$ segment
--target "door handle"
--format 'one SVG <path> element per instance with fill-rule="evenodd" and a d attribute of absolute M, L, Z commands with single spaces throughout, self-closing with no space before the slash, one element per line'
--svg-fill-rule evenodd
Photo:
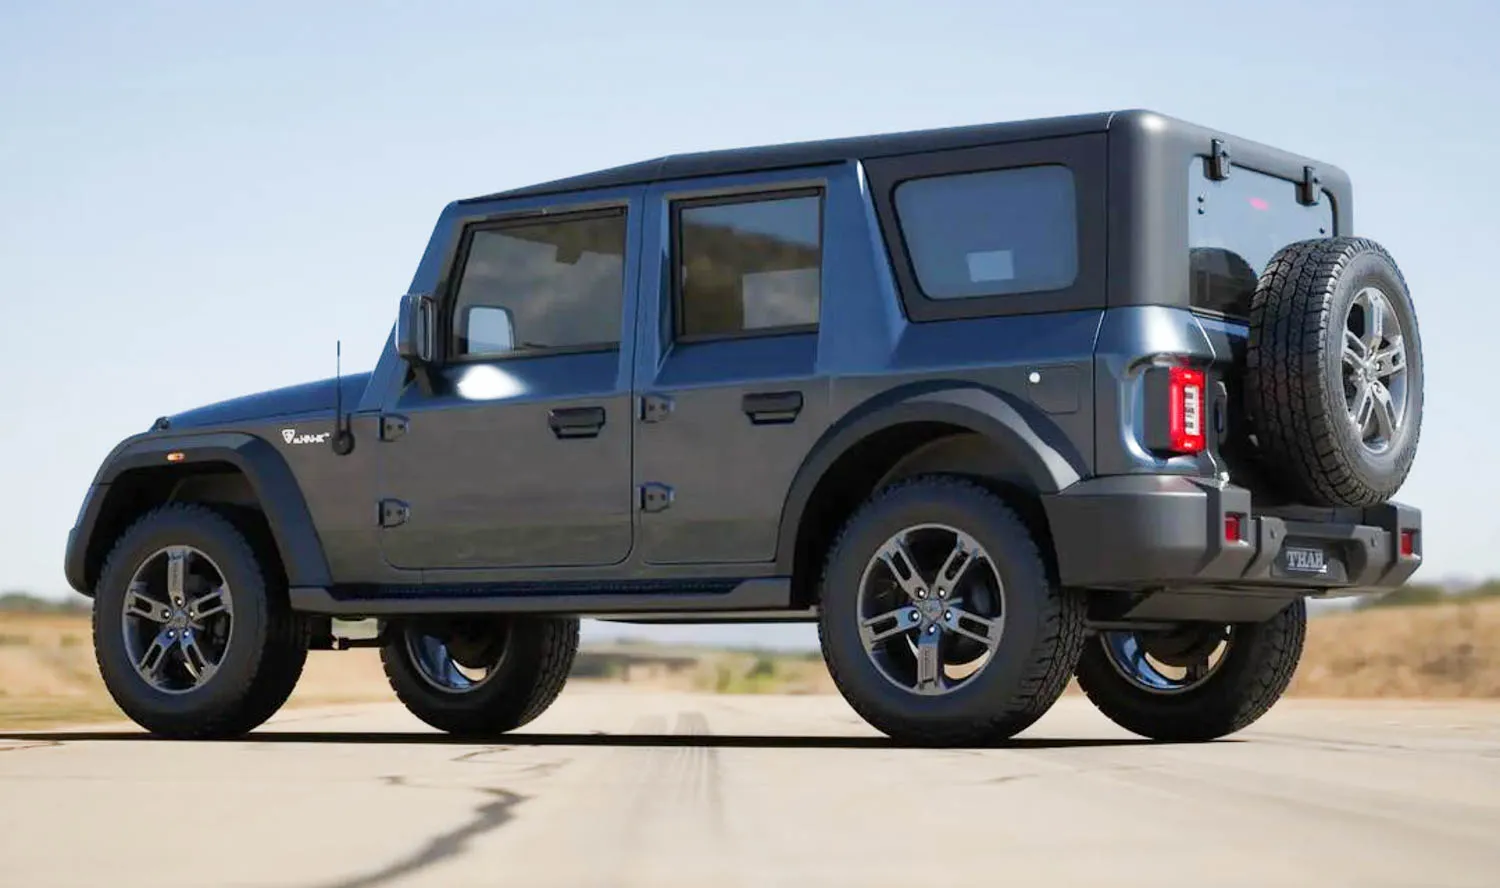
<path fill-rule="evenodd" d="M 799 391 L 753 393 L 744 395 L 742 399 L 742 408 L 754 424 L 790 423 L 795 421 L 803 405 L 803 394 Z"/>
<path fill-rule="evenodd" d="M 593 407 L 557 408 L 550 410 L 548 420 L 550 428 L 558 438 L 596 437 L 605 423 L 606 414 L 604 407 L 594 406 Z"/>

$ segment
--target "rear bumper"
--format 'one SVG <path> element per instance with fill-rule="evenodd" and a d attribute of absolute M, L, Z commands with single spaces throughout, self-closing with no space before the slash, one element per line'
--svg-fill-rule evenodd
<path fill-rule="evenodd" d="M 1139 590 L 1150 588 L 1299 588 L 1338 595 L 1388 591 L 1403 584 L 1422 563 L 1421 512 L 1396 502 L 1363 509 L 1264 509 L 1257 514 L 1249 490 L 1214 480 L 1172 475 L 1109 476 L 1081 482 L 1044 499 L 1062 583 L 1069 586 Z M 1411 553 L 1402 554 L 1402 533 L 1410 533 Z"/>

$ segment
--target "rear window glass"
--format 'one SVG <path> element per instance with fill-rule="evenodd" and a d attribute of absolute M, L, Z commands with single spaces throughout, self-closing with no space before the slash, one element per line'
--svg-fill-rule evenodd
<path fill-rule="evenodd" d="M 1071 171 L 1065 166 L 1048 165 L 921 178 L 902 183 L 894 191 L 895 208 L 919 286 L 928 298 L 941 300 L 1016 294 L 1063 289 L 1073 285 L 1078 270 L 1075 186 Z"/>
<path fill-rule="evenodd" d="M 1298 203 L 1298 183 L 1241 167 L 1233 167 L 1228 178 L 1220 182 L 1207 178 L 1205 160 L 1196 157 L 1190 165 L 1188 199 L 1192 306 L 1238 317 L 1246 317 L 1258 278 L 1276 252 L 1288 243 L 1335 234 L 1332 200 L 1324 193 L 1318 205 L 1309 207 Z"/>

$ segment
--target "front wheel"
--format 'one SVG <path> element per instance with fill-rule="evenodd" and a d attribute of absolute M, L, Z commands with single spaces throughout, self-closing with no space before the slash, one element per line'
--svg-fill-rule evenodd
<path fill-rule="evenodd" d="M 1303 649 L 1306 625 L 1306 605 L 1300 598 L 1270 620 L 1251 624 L 1185 624 L 1170 632 L 1102 631 L 1089 641 L 1078 664 L 1077 676 L 1081 689 L 1104 715 L 1124 729 L 1151 739 L 1181 742 L 1207 741 L 1240 731 L 1263 716 L 1280 698 L 1292 680 Z"/>
<path fill-rule="evenodd" d="M 455 735 L 482 737 L 502 734 L 533 721 L 556 700 L 569 674 L 578 648 L 580 624 L 577 618 L 500 617 L 492 618 L 468 617 L 411 621 L 393 625 L 380 654 L 389 684 L 409 712 L 430 726 Z"/>
<path fill-rule="evenodd" d="M 94 595 L 93 632 L 98 669 L 112 698 L 128 717 L 154 734 L 177 739 L 228 738 L 248 732 L 272 716 L 288 699 L 302 672 L 308 649 L 306 624 L 290 609 L 280 577 L 262 565 L 270 544 L 254 527 L 201 504 L 170 504 L 145 513 L 119 538 L 101 571 Z"/>

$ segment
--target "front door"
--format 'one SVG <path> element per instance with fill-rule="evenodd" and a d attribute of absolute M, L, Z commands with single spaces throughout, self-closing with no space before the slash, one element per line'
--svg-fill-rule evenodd
<path fill-rule="evenodd" d="M 430 385 L 411 378 L 384 408 L 380 515 L 384 558 L 394 567 L 432 570 L 601 565 L 625 560 L 632 546 L 631 401 L 628 360 L 622 358 L 621 329 L 635 262 L 630 259 L 627 206 L 594 207 L 583 213 L 550 206 L 544 214 L 512 216 L 500 222 L 478 222 L 465 227 L 439 302 L 440 363 L 430 375 Z"/>

